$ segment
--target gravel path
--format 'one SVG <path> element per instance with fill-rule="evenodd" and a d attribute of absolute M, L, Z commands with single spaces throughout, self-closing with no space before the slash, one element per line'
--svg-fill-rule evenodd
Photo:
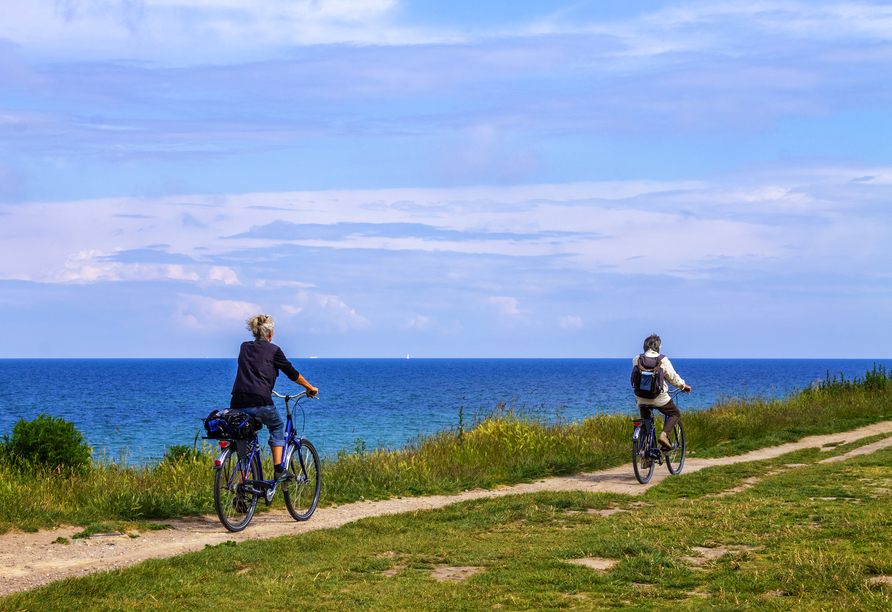
<path fill-rule="evenodd" d="M 147 559 L 169 557 L 231 540 L 239 542 L 251 539 L 261 539 L 338 527 L 361 518 L 436 508 L 460 501 L 542 491 L 567 491 L 610 492 L 637 495 L 663 480 L 669 472 L 660 467 L 648 485 L 641 485 L 635 480 L 630 464 L 598 472 L 546 479 L 532 483 L 500 487 L 493 490 L 476 490 L 448 496 L 433 496 L 362 502 L 318 509 L 308 522 L 296 523 L 284 509 L 255 515 L 249 528 L 237 535 L 226 531 L 214 515 L 164 522 L 171 526 L 169 530 L 143 533 L 137 539 L 124 535 L 99 535 L 77 541 L 70 538 L 82 528 L 66 527 L 35 533 L 11 532 L 0 536 L 0 595 L 26 590 L 63 578 L 132 565 Z M 708 466 L 725 465 L 774 457 L 799 449 L 842 444 L 878 434 L 892 433 L 892 421 L 880 423 L 849 432 L 805 438 L 798 442 L 763 449 L 739 456 L 711 459 L 687 458 L 684 472 L 693 472 Z M 892 445 L 892 437 L 823 461 L 841 461 Z M 59 537 L 69 538 L 71 545 L 52 543 Z"/>

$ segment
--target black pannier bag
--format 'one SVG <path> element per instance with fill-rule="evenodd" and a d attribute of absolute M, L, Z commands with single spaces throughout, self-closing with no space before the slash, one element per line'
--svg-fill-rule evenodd
<path fill-rule="evenodd" d="M 207 438 L 214 439 L 250 439 L 263 427 L 262 421 L 258 417 L 246 414 L 240 411 L 231 409 L 226 409 L 222 411 L 213 410 L 204 421 L 204 426 L 207 433 Z"/>

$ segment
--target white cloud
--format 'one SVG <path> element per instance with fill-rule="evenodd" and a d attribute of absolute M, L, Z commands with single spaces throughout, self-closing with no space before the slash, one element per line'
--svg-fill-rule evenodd
<path fill-rule="evenodd" d="M 255 2 L 235 0 L 143 0 L 137 3 L 125 0 L 34 0 L 24 3 L 11 0 L 0 0 L 0 38 L 7 38 L 18 43 L 52 49 L 113 56 L 140 57 L 166 56 L 173 60 L 185 49 L 192 49 L 194 53 L 187 61 L 206 61 L 209 52 L 217 56 L 249 52 L 253 49 L 295 44 L 372 43 L 379 44 L 417 42 L 425 39 L 417 33 L 394 25 L 392 19 L 398 0 L 278 0 L 271 2 Z"/>
<path fill-rule="evenodd" d="M 291 316 L 295 316 L 302 312 L 303 308 L 292 306 L 294 305 L 289 305 L 281 305 L 281 309 L 289 315 Z"/>
<path fill-rule="evenodd" d="M 227 285 L 241 285 L 234 271 L 227 267 L 221 266 L 214 266 L 209 271 L 207 275 L 207 280 L 221 281 Z"/>
<path fill-rule="evenodd" d="M 360 314 L 335 295 L 330 295 L 304 291 L 297 294 L 293 301 L 300 306 L 282 307 L 285 311 L 294 316 L 300 315 L 299 321 L 305 326 L 308 331 L 316 332 L 326 330 L 336 330 L 341 332 L 368 327 L 370 323 L 368 319 Z"/>
<path fill-rule="evenodd" d="M 622 40 L 627 49 L 614 51 L 614 56 L 643 57 L 673 51 L 686 51 L 721 48 L 742 50 L 757 31 L 763 39 L 867 37 L 882 41 L 892 39 L 892 11 L 888 6 L 864 2 L 689 2 L 621 20 L 600 20 L 597 15 L 581 20 L 573 10 L 562 9 L 549 16 L 483 26 L 469 23 L 465 28 L 443 27 L 434 16 L 422 27 L 400 26 L 399 0 L 278 0 L 272 3 L 237 0 L 34 0 L 27 2 L 0 0 L 0 38 L 57 49 L 95 50 L 114 57 L 155 56 L 166 52 L 171 59 L 188 47 L 194 50 L 193 58 L 204 62 L 208 51 L 223 55 L 285 45 L 348 43 L 383 45 L 476 41 L 497 38 L 589 33 Z"/>
<path fill-rule="evenodd" d="M 217 329 L 231 327 L 233 323 L 243 322 L 250 317 L 262 311 L 261 306 L 249 302 L 229 300 L 220 300 L 200 295 L 180 294 L 177 306 L 177 310 L 174 314 L 174 320 L 185 327 L 196 329 Z"/>
<path fill-rule="evenodd" d="M 368 326 L 369 322 L 365 317 L 356 313 L 355 309 L 348 306 L 336 296 L 331 295 L 313 294 L 312 299 L 320 306 L 328 321 L 339 327 L 342 331 L 346 331 L 351 328 L 362 327 Z"/>
<path fill-rule="evenodd" d="M 106 260 L 113 254 L 95 250 L 85 250 L 68 256 L 62 266 L 50 271 L 41 278 L 43 282 L 60 283 L 110 281 L 139 281 L 165 279 L 196 281 L 201 279 L 196 272 L 188 270 L 181 264 L 125 263 Z"/>
<path fill-rule="evenodd" d="M 417 224 L 419 234 L 382 232 L 325 239 L 299 233 L 290 245 L 346 252 L 360 249 L 373 259 L 375 251 L 413 251 L 435 258 L 441 253 L 512 258 L 522 267 L 524 258 L 548 258 L 550 268 L 621 274 L 667 274 L 694 279 L 714 276 L 717 263 L 757 270 L 782 262 L 792 272 L 815 268 L 840 271 L 857 268 L 866 274 L 880 273 L 888 224 L 874 202 L 888 200 L 892 168 L 867 166 L 850 168 L 816 167 L 781 173 L 774 169 L 741 177 L 739 182 L 611 183 L 436 189 L 400 189 L 249 194 L 220 198 L 196 196 L 133 200 L 126 198 L 44 204 L 0 204 L 0 278 L 55 283 L 120 282 L 171 279 L 200 284 L 210 282 L 236 288 L 244 276 L 261 266 L 264 278 L 250 280 L 252 286 L 271 294 L 293 287 L 308 290 L 318 284 L 348 295 L 335 278 L 318 283 L 295 281 L 293 260 L 278 260 L 288 251 L 275 239 L 233 238 L 253 226 L 269 224 L 285 218 L 330 226 L 347 218 L 356 223 Z M 329 290 L 310 293 L 315 314 L 326 312 L 349 327 L 365 322 Z M 180 221 L 184 210 L 206 211 L 211 206 L 221 217 L 208 228 L 184 228 Z M 505 314 L 519 315 L 518 305 L 503 295 L 488 304 Z M 474 282 L 467 269 L 448 269 L 442 277 L 450 282 Z M 288 208 L 312 208 L 296 214 L 287 213 Z M 524 239 L 505 239 L 510 234 L 524 235 Z"/>
<path fill-rule="evenodd" d="M 281 280 L 258 279 L 255 283 L 255 288 L 273 288 L 292 287 L 309 288 L 317 286 L 313 283 L 309 283 L 297 281 Z"/>
<path fill-rule="evenodd" d="M 518 316 L 521 314 L 518 308 L 519 302 L 517 298 L 506 296 L 492 296 L 485 299 L 485 302 L 490 305 L 495 307 L 500 314 L 511 316 Z"/>
<path fill-rule="evenodd" d="M 562 328 L 569 329 L 581 329 L 583 325 L 581 317 L 569 316 L 560 317 L 559 323 Z"/>
<path fill-rule="evenodd" d="M 427 328 L 430 324 L 430 318 L 425 316 L 417 315 L 410 319 L 406 326 L 411 329 L 422 330 Z"/>

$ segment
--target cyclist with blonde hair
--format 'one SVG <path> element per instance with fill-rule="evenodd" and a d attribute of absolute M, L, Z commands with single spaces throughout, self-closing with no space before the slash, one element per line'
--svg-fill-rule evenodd
<path fill-rule="evenodd" d="M 291 475 L 282 464 L 283 449 L 285 442 L 285 426 L 271 398 L 272 391 L 280 371 L 294 382 L 305 387 L 308 396 L 312 397 L 318 393 L 318 389 L 310 384 L 293 366 L 285 356 L 281 348 L 271 343 L 274 333 L 274 323 L 272 315 L 259 314 L 246 320 L 247 326 L 254 336 L 254 340 L 242 343 L 238 359 L 238 369 L 233 387 L 230 408 L 258 417 L 269 430 L 269 445 L 272 452 L 276 481 L 287 480 Z"/>

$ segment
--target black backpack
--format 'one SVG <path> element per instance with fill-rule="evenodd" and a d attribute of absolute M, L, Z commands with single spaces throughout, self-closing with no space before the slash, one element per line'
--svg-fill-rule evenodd
<path fill-rule="evenodd" d="M 207 438 L 214 439 L 230 439 L 235 440 L 252 438 L 263 426 L 262 420 L 255 416 L 246 414 L 240 411 L 231 409 L 226 409 L 222 411 L 213 410 L 204 421 L 204 426 L 207 433 Z"/>
<path fill-rule="evenodd" d="M 647 357 L 642 353 L 638 358 L 638 364 L 632 368 L 631 382 L 635 395 L 644 399 L 655 399 L 662 393 L 664 385 L 664 372 L 662 366 L 662 361 L 666 356 L 661 354 L 656 357 Z"/>

